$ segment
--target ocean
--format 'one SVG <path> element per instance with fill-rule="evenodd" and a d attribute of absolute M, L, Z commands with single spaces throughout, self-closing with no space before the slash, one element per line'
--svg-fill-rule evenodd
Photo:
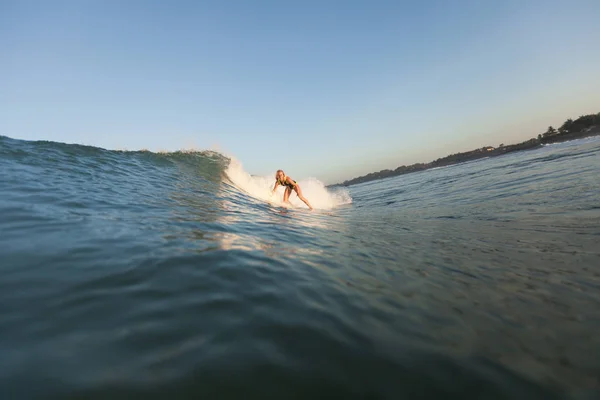
<path fill-rule="evenodd" d="M 600 137 L 590 138 L 352 186 L 327 188 L 315 178 L 297 180 L 315 210 L 310 212 L 293 194 L 291 208 L 281 207 L 282 188 L 274 198 L 268 195 L 275 178 L 251 176 L 239 161 L 215 152 L 188 151 L 169 153 L 112 151 L 86 146 L 0 137 L 0 399 L 209 399 L 443 399 L 591 399 L 600 397 Z"/>

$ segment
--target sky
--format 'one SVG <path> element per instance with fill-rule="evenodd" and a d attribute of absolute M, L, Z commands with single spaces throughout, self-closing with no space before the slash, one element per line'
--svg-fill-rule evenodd
<path fill-rule="evenodd" d="M 53 0 L 0 0 L 0 135 L 23 139 L 49 140 L 131 150 L 216 149 L 241 161 L 248 173 L 268 176 L 280 167 L 296 179 L 312 176 L 330 184 L 382 169 L 421 162 L 486 145 L 510 144 L 536 136 L 550 125 L 559 126 L 567 118 L 600 111 L 599 0 L 544 1 L 510 0 L 497 1 L 463 0 L 385 1 L 381 0 L 255 1 Z"/>

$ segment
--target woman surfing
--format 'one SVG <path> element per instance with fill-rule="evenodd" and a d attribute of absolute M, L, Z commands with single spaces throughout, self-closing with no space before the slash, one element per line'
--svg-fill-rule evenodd
<path fill-rule="evenodd" d="M 289 203 L 289 197 L 293 189 L 296 192 L 300 200 L 301 200 L 308 206 L 311 211 L 313 208 L 308 201 L 302 194 L 301 188 L 295 181 L 285 174 L 282 170 L 277 170 L 275 177 L 276 180 L 272 194 L 273 195 L 279 185 L 286 187 L 283 199 L 284 203 Z"/>

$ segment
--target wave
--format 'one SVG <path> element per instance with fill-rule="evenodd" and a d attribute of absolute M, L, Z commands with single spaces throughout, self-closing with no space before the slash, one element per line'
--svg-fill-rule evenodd
<path fill-rule="evenodd" d="M 600 141 L 600 136 L 589 136 L 591 137 L 578 138 L 559 142 L 551 143 L 543 143 L 542 146 L 545 147 L 567 147 L 573 145 L 577 145 L 585 143 L 593 143 L 597 141 Z"/>
<path fill-rule="evenodd" d="M 176 166 L 181 179 L 183 174 L 186 180 L 193 180 L 218 183 L 224 180 L 237 190 L 246 194 L 252 198 L 279 206 L 286 206 L 283 201 L 284 188 L 280 187 L 275 194 L 271 195 L 274 179 L 273 177 L 254 176 L 244 170 L 241 163 L 235 157 L 223 155 L 217 151 L 210 150 L 185 149 L 174 151 L 164 151 L 154 152 L 147 150 L 109 150 L 92 146 L 48 141 L 30 141 L 14 139 L 0 135 L 0 155 L 17 161 L 50 168 L 54 165 L 69 165 L 73 172 L 84 167 L 86 172 L 102 170 L 106 172 L 117 169 L 121 172 L 146 170 L 150 176 L 155 176 L 156 169 Z M 311 203 L 315 209 L 330 209 L 353 202 L 346 188 L 328 190 L 322 182 L 315 178 L 308 178 L 298 181 L 302 188 L 303 193 Z M 290 204 L 296 208 L 307 208 L 294 193 L 290 197 Z M 213 191 L 214 187 L 207 187 L 202 190 Z"/>

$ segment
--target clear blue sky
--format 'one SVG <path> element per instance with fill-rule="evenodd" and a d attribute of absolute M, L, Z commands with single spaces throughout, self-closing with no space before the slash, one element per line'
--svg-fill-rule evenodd
<path fill-rule="evenodd" d="M 600 0 L 551 1 L 504 0 L 500 1 L 353 1 L 347 0 L 293 1 L 147 1 L 133 0 L 14 1 L 0 0 L 0 134 L 16 138 L 51 140 L 113 148 L 142 149 L 219 148 L 239 159 L 252 174 L 269 174 L 281 167 L 297 180 L 311 175 L 330 183 L 377 170 L 422 161 L 489 144 L 510 143 L 532 137 L 567 118 L 600 111 Z"/>

